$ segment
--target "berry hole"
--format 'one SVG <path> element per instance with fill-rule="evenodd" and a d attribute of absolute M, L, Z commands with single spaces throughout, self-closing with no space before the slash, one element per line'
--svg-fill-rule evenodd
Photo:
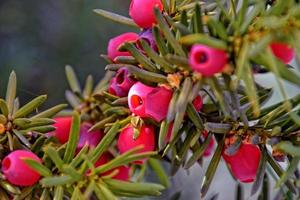
<path fill-rule="evenodd" d="M 206 53 L 202 51 L 198 52 L 197 52 L 195 56 L 196 58 L 196 60 L 197 62 L 202 64 L 208 61 L 208 57 Z"/>
<path fill-rule="evenodd" d="M 116 81 L 118 85 L 119 83 L 119 85 L 123 83 L 125 79 L 125 71 L 123 70 L 119 72 L 116 76 Z"/>
<path fill-rule="evenodd" d="M 142 105 L 143 105 L 143 100 L 141 99 L 142 98 L 136 95 L 133 95 L 131 98 L 131 103 L 134 108 L 136 108 Z"/>
<path fill-rule="evenodd" d="M 2 170 L 5 171 L 9 170 L 9 169 L 11 165 L 11 160 L 9 158 L 5 158 L 2 162 Z"/>

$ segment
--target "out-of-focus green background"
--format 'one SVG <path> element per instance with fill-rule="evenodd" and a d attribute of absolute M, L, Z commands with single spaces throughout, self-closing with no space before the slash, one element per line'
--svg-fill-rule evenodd
<path fill-rule="evenodd" d="M 41 1 L 35 0 L 0 0 L 0 88 L 1 96 L 5 95 L 5 90 L 6 84 L 10 71 L 16 70 L 18 78 L 18 93 L 22 104 L 36 96 L 42 94 L 49 94 L 48 105 L 53 105 L 64 101 L 64 91 L 67 87 L 64 71 L 64 66 L 68 64 L 72 65 L 76 70 L 82 82 L 88 74 L 92 74 L 95 78 L 99 79 L 104 73 L 105 61 L 99 55 L 106 52 L 107 43 L 110 38 L 126 31 L 133 31 L 128 27 L 114 23 L 99 16 L 93 12 L 93 9 L 100 8 L 113 11 L 124 15 L 128 15 L 129 0 L 45 0 Z"/>

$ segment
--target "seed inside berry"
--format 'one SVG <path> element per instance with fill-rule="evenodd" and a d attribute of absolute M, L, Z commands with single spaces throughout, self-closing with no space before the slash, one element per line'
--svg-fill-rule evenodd
<path fill-rule="evenodd" d="M 131 97 L 131 103 L 134 108 L 136 108 L 142 105 L 143 105 L 143 101 L 142 98 L 138 97 L 140 96 L 134 95 Z"/>

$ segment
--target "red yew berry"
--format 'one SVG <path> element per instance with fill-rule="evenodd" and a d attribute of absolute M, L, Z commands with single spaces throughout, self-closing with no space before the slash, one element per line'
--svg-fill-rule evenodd
<path fill-rule="evenodd" d="M 118 169 L 119 172 L 112 178 L 123 181 L 127 181 L 129 180 L 130 168 L 126 166 L 122 166 L 115 168 Z"/>
<path fill-rule="evenodd" d="M 199 95 L 193 100 L 192 104 L 193 102 L 193 105 L 197 112 L 201 112 L 199 111 L 201 110 L 203 106 L 203 102 L 201 96 Z"/>
<path fill-rule="evenodd" d="M 54 131 L 54 135 L 58 140 L 59 142 L 63 144 L 67 142 L 69 137 L 69 134 L 71 126 L 72 121 L 72 117 L 56 117 L 55 119 L 54 117 L 55 123 L 53 126 L 57 129 Z"/>
<path fill-rule="evenodd" d="M 156 21 L 154 13 L 154 8 L 157 7 L 161 12 L 163 9 L 163 5 L 161 2 L 161 0 L 131 0 L 131 2 L 129 10 L 129 14 L 134 21 L 139 27 L 144 28 L 148 28 L 152 27 L 152 25 L 156 23 Z"/>
<path fill-rule="evenodd" d="M 140 133 L 136 139 L 134 139 L 134 128 L 131 124 L 121 131 L 117 142 L 117 146 L 121 154 L 126 152 L 138 146 L 143 146 L 143 147 L 140 151 L 140 152 L 144 152 L 153 151 L 155 148 L 155 135 L 154 128 L 151 126 L 147 125 L 143 125 L 140 130 Z M 139 161 L 139 163 L 141 162 L 143 161 Z"/>
<path fill-rule="evenodd" d="M 140 40 L 144 40 L 154 51 L 158 51 L 158 48 L 152 32 L 152 29 L 147 29 L 143 31 L 139 34 L 139 40 L 137 42 L 137 48 L 144 52 L 144 50 L 140 42 Z"/>
<path fill-rule="evenodd" d="M 89 133 L 89 130 L 92 126 L 92 124 L 86 123 L 82 123 L 80 127 L 80 133 L 79 140 L 77 146 L 77 152 L 79 152 L 86 144 L 91 148 L 92 148 L 96 147 L 102 138 L 103 134 L 102 132 L 97 130 L 95 131 L 90 131 Z"/>
<path fill-rule="evenodd" d="M 124 181 L 128 181 L 129 180 L 129 176 L 130 168 L 126 166 L 121 166 L 119 167 L 115 168 L 119 170 L 118 173 L 112 178 L 115 179 Z M 96 167 L 98 167 L 107 163 L 111 160 L 113 159 L 113 155 L 111 153 L 107 152 L 106 152 L 102 154 L 100 158 L 96 161 L 95 166 Z M 102 174 L 103 176 L 108 175 L 113 172 L 114 168 L 113 170 L 111 170 Z"/>
<path fill-rule="evenodd" d="M 40 163 L 42 163 L 41 159 L 36 155 L 33 153 L 29 151 L 21 150 L 17 150 L 12 152 L 3 159 L 2 164 L 2 171 L 5 176 L 10 183 L 19 186 L 31 186 L 38 182 L 40 178 L 40 174 L 36 171 L 28 166 L 23 159 L 32 159 Z"/>
<path fill-rule="evenodd" d="M 261 152 L 258 146 L 253 144 L 243 142 L 240 147 L 235 154 L 231 155 L 227 155 L 224 150 L 222 155 L 224 159 L 228 165 L 234 177 L 240 181 L 246 183 L 252 182 L 255 180 L 261 156 Z"/>
<path fill-rule="evenodd" d="M 274 55 L 284 63 L 286 64 L 290 62 L 294 57 L 295 53 L 293 48 L 289 47 L 289 45 L 284 43 L 278 42 L 273 42 L 270 46 Z"/>
<path fill-rule="evenodd" d="M 128 96 L 128 104 L 130 109 L 132 113 L 143 118 L 144 118 L 148 117 L 153 119 L 158 122 L 166 118 L 170 101 L 172 97 L 172 91 L 164 88 L 162 87 L 155 87 L 157 88 L 147 86 L 140 82 L 138 82 L 133 85 L 129 91 Z"/>
<path fill-rule="evenodd" d="M 109 92 L 110 93 L 117 96 L 122 97 L 124 97 L 128 95 L 128 92 L 129 90 L 136 81 L 132 78 L 131 78 L 127 68 L 123 67 L 124 68 L 119 69 L 115 77 L 110 81 Z"/>
<path fill-rule="evenodd" d="M 213 76 L 214 74 L 222 72 L 224 68 L 228 62 L 227 53 L 223 50 L 214 48 L 199 44 L 197 44 L 192 47 L 189 57 L 189 61 L 190 65 L 193 70 L 198 72 L 204 76 Z"/>
<path fill-rule="evenodd" d="M 119 51 L 120 46 L 127 42 L 135 42 L 138 38 L 139 37 L 138 34 L 132 32 L 128 32 L 120 35 L 109 40 L 107 51 L 108 56 L 113 62 L 115 58 L 119 56 L 129 56 L 132 55 L 128 52 L 123 52 Z"/>

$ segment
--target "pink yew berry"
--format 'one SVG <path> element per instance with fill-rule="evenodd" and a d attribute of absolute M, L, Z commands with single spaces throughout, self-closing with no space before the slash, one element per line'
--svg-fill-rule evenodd
<path fill-rule="evenodd" d="M 157 7 L 161 12 L 163 9 L 163 5 L 161 2 L 161 0 L 131 0 L 131 2 L 129 10 L 129 14 L 134 21 L 139 27 L 144 28 L 148 28 L 152 27 L 152 25 L 156 23 L 156 21 L 154 13 L 154 8 Z"/>
<path fill-rule="evenodd" d="M 138 146 L 143 146 L 140 152 L 144 152 L 153 151 L 155 148 L 155 135 L 154 128 L 151 126 L 147 125 L 143 125 L 140 130 L 140 133 L 136 139 L 134 139 L 134 128 L 131 124 L 121 131 L 117 142 L 117 146 L 121 154 L 122 154 Z M 144 161 L 138 161 L 140 162 L 138 163 L 142 162 Z"/>
<path fill-rule="evenodd" d="M 138 38 L 139 37 L 138 34 L 131 32 L 127 32 L 129 33 L 124 33 L 120 35 L 109 40 L 107 51 L 108 56 L 113 62 L 115 58 L 119 56 L 129 56 L 132 55 L 128 52 L 123 52 L 119 51 L 120 46 L 127 42 L 135 42 Z"/>
<path fill-rule="evenodd" d="M 232 173 L 235 178 L 242 182 L 247 183 L 253 182 L 256 178 L 256 175 L 258 168 L 261 156 L 261 152 L 258 146 L 253 144 L 243 142 L 240 147 L 235 154 L 231 155 L 227 155 L 224 150 L 222 155 Z"/>
<path fill-rule="evenodd" d="M 97 130 L 95 131 L 90 131 L 89 133 L 89 130 L 92 126 L 92 124 L 86 123 L 82 123 L 80 127 L 80 133 L 79 140 L 77 146 L 77 152 L 79 152 L 86 144 L 90 147 L 88 148 L 92 148 L 96 147 L 102 138 L 103 134 L 102 132 Z"/>
<path fill-rule="evenodd" d="M 154 51 L 158 51 L 158 48 L 154 37 L 152 31 L 152 29 L 147 29 L 143 31 L 139 34 L 139 40 L 137 42 L 137 48 L 144 52 L 144 50 L 141 44 L 140 40 L 142 40 L 146 42 Z"/>
<path fill-rule="evenodd" d="M 212 76 L 223 71 L 224 68 L 228 62 L 227 53 L 223 50 L 214 48 L 199 44 L 195 44 L 192 48 L 189 57 L 189 63 L 191 67 L 194 71 L 198 72 L 204 76 L 208 76 L 206 77 Z"/>
<path fill-rule="evenodd" d="M 67 142 L 69 137 L 69 134 L 71 126 L 72 121 L 72 117 L 58 117 L 54 118 L 55 122 L 54 127 L 57 129 L 54 131 L 54 135 L 58 140 L 59 142 L 63 144 Z"/>
<path fill-rule="evenodd" d="M 128 95 L 128 92 L 129 90 L 136 81 L 131 77 L 130 76 L 130 75 L 127 68 L 123 67 L 124 68 L 119 69 L 115 77 L 110 81 L 109 92 L 110 93 L 117 96 L 122 97 L 124 97 Z"/>
<path fill-rule="evenodd" d="M 284 43 L 278 42 L 273 42 L 270 46 L 274 55 L 284 63 L 286 64 L 288 63 L 294 58 L 295 52 L 293 48 L 289 47 L 289 45 Z"/>
<path fill-rule="evenodd" d="M 36 155 L 33 153 L 29 151 L 23 150 L 17 150 L 12 152 L 3 159 L 2 164 L 2 171 L 5 176 L 10 183 L 14 185 L 21 186 L 31 186 L 38 182 L 40 178 L 40 174 L 36 171 L 28 166 L 23 159 L 27 159 L 26 158 L 34 160 L 40 163 L 42 163 L 41 159 Z"/>
<path fill-rule="evenodd" d="M 129 91 L 128 96 L 128 104 L 130 109 L 132 113 L 143 118 L 147 118 L 148 117 L 153 119 L 158 122 L 166 118 L 167 113 L 169 104 L 172 97 L 172 91 L 164 88 L 162 87 L 150 87 L 140 82 L 138 82 L 133 85 Z"/>

